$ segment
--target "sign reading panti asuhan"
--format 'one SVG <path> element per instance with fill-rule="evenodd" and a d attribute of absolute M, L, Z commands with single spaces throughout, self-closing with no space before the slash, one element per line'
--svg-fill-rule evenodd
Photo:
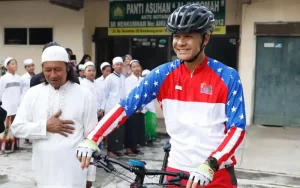
<path fill-rule="evenodd" d="M 185 4 L 196 3 L 205 6 L 215 14 L 216 27 L 213 34 L 226 34 L 225 13 L 225 0 L 208 0 L 196 1 L 182 0 L 184 1 L 176 0 L 144 0 L 122 1 L 110 1 L 109 32 L 108 30 L 109 35 L 116 35 L 120 36 L 125 35 L 169 35 L 165 28 L 169 15 L 177 8 Z"/>

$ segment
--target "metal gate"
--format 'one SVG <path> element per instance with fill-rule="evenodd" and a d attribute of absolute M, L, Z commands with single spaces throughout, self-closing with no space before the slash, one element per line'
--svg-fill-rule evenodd
<path fill-rule="evenodd" d="M 300 125 L 300 112 L 299 114 L 300 106 L 300 37 L 257 37 L 256 65 L 255 86 L 254 124 L 273 125 Z"/>

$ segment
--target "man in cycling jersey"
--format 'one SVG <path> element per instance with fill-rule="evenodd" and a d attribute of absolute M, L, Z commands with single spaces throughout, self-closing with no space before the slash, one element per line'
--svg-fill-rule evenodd
<path fill-rule="evenodd" d="M 204 50 L 215 27 L 213 13 L 205 7 L 198 4 L 189 4 L 176 9 L 169 17 L 166 28 L 173 35 L 173 48 L 179 59 L 162 65 L 156 68 L 124 99 L 103 118 L 89 135 L 77 148 L 77 156 L 81 163 L 81 168 L 87 168 L 92 153 L 98 149 L 97 142 L 99 142 L 138 109 L 144 106 L 156 97 L 162 107 L 167 131 L 170 136 L 171 149 L 168 164 L 168 171 L 185 171 L 190 173 L 190 180 L 181 183 L 193 188 L 201 186 L 213 188 L 232 188 L 238 186 L 234 171 L 235 160 L 234 153 L 244 138 L 245 132 L 245 110 L 242 85 L 237 71 L 216 60 L 206 57 Z"/>

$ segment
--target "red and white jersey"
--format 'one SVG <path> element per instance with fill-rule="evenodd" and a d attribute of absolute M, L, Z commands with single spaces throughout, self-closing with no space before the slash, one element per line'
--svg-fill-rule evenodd
<path fill-rule="evenodd" d="M 236 70 L 210 58 L 205 58 L 204 62 L 191 73 L 183 62 L 179 60 L 164 64 L 156 68 L 124 99 L 107 114 L 98 124 L 93 131 L 89 134 L 88 139 L 98 142 L 100 141 L 119 125 L 123 123 L 131 114 L 156 98 L 161 105 L 165 119 L 166 129 L 171 138 L 170 140 L 171 146 L 170 156 L 168 162 L 169 167 L 186 171 L 190 171 L 204 162 L 208 157 L 213 156 L 218 160 L 221 169 L 226 165 L 234 165 L 236 161 L 233 155 L 245 136 L 245 110 L 242 85 L 238 74 Z"/>

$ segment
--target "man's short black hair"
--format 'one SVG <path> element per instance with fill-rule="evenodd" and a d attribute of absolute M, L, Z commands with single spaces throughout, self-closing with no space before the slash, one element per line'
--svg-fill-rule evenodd
<path fill-rule="evenodd" d="M 52 42 L 50 42 L 44 45 L 43 50 L 43 51 L 47 48 L 51 46 L 59 46 L 61 45 L 54 41 Z"/>
<path fill-rule="evenodd" d="M 65 48 L 65 49 L 69 55 L 72 55 L 73 53 L 73 51 L 69 48 Z"/>

